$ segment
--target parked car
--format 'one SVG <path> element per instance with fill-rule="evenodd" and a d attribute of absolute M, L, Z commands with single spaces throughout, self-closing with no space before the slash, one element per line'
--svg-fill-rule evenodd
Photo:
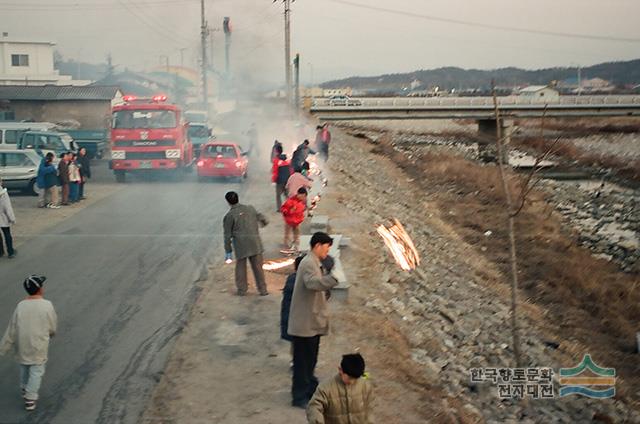
<path fill-rule="evenodd" d="M 17 149 L 34 149 L 39 155 L 44 156 L 48 152 L 52 152 L 57 157 L 62 153 L 69 151 L 76 151 L 77 148 L 72 138 L 67 133 L 48 131 L 27 131 L 22 136 L 17 145 Z"/>
<path fill-rule="evenodd" d="M 56 124 L 45 122 L 0 122 L 0 148 L 7 149 L 14 149 L 24 133 L 28 131 L 54 131 L 56 128 Z"/>
<path fill-rule="evenodd" d="M 38 195 L 38 189 L 36 183 L 37 173 L 39 165 L 42 159 L 35 150 L 3 149 L 0 152 L 0 178 L 2 178 L 3 186 L 10 190 L 21 190 L 29 194 Z"/>
<path fill-rule="evenodd" d="M 358 99 L 354 99 L 346 95 L 334 95 L 329 98 L 329 106 L 362 106 L 362 101 Z"/>
<path fill-rule="evenodd" d="M 230 142 L 207 142 L 202 148 L 197 163 L 197 173 L 199 181 L 212 177 L 236 178 L 242 181 L 247 178 L 248 166 L 248 160 L 246 156 L 246 152 L 242 152 L 238 144 Z"/>

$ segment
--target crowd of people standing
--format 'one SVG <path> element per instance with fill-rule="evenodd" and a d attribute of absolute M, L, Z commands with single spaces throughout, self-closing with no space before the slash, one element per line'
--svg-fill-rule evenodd
<path fill-rule="evenodd" d="M 84 188 L 85 184 L 91 177 L 91 168 L 90 161 L 85 148 L 81 148 L 77 154 L 73 152 L 61 153 L 57 167 L 54 162 L 55 156 L 50 152 L 46 154 L 39 165 L 36 183 L 40 191 L 39 207 L 55 209 L 75 203 L 86 198 Z"/>

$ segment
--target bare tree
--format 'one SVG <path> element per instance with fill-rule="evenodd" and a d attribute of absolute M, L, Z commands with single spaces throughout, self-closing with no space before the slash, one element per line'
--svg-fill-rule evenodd
<path fill-rule="evenodd" d="M 517 291 L 519 286 L 518 275 L 518 267 L 516 243 L 515 219 L 524 207 L 528 196 L 541 180 L 538 176 L 542 162 L 551 155 L 560 138 L 556 138 L 549 148 L 542 154 L 537 156 L 531 170 L 521 181 L 516 203 L 514 203 L 509 181 L 505 169 L 508 165 L 508 146 L 506 142 L 510 135 L 503 136 L 502 131 L 500 111 L 497 100 L 494 83 L 492 81 L 492 93 L 496 126 L 496 143 L 499 173 L 506 199 L 510 257 L 511 281 L 511 305 L 510 316 L 514 359 L 517 367 L 522 367 L 522 358 L 520 348 L 520 340 L 517 316 Z M 542 116 L 540 132 L 540 137 L 544 138 L 544 125 L 547 109 L 546 104 Z"/>
<path fill-rule="evenodd" d="M 517 323 L 517 300 L 518 278 L 517 255 L 515 239 L 515 218 L 511 191 L 508 182 L 505 171 L 505 159 L 508 158 L 508 147 L 504 142 L 501 125 L 501 118 L 496 95 L 494 82 L 492 82 L 492 92 L 496 125 L 496 140 L 497 146 L 498 167 L 507 205 L 508 228 L 510 249 L 511 281 L 511 309 L 510 314 L 513 349 L 515 362 L 517 367 L 521 366 L 520 340 Z"/>

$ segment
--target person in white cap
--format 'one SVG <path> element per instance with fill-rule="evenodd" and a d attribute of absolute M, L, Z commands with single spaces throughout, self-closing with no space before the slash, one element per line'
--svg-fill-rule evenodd
<path fill-rule="evenodd" d="M 48 356 L 49 339 L 55 334 L 57 326 L 57 318 L 52 302 L 43 298 L 44 290 L 43 285 L 46 280 L 44 276 L 31 275 L 24 280 L 23 285 L 28 294 L 27 298 L 18 303 L 4 335 L 0 343 L 0 356 L 13 351 L 20 368 L 20 385 L 25 404 L 25 409 L 30 412 L 36 408 L 36 403 Z"/>

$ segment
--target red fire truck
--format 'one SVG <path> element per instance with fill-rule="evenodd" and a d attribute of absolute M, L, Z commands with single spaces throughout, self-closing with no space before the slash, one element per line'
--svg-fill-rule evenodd
<path fill-rule="evenodd" d="M 133 96 L 124 96 L 122 104 L 117 105 L 112 108 L 111 149 L 111 167 L 118 182 L 125 182 L 126 173 L 168 170 L 179 172 L 190 169 L 193 162 L 193 148 L 188 136 L 188 125 L 183 118 L 181 109 L 176 105 L 166 103 L 167 97 L 163 95 L 159 95 L 152 98 L 137 98 Z"/>

